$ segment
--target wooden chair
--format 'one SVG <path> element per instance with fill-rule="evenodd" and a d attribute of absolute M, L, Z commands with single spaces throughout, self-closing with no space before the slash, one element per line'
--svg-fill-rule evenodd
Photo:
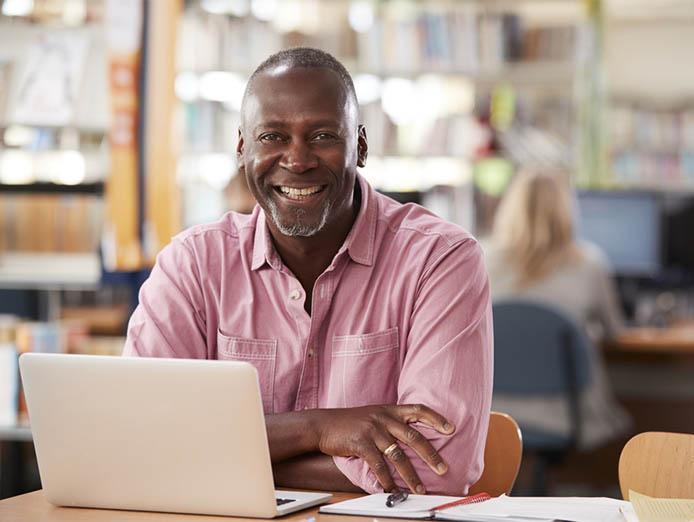
<path fill-rule="evenodd" d="M 689 434 L 658 432 L 646 432 L 637 435 L 630 439 L 622 450 L 619 462 L 619 480 L 623 499 L 628 500 L 629 490 L 655 497 L 666 498 L 681 498 L 694 499 L 694 434 Z"/>
<path fill-rule="evenodd" d="M 484 468 L 481 478 L 468 490 L 470 495 L 482 492 L 489 493 L 492 497 L 510 493 L 516 479 L 519 470 L 523 448 L 521 432 L 517 424 L 512 417 L 506 414 L 497 412 L 491 412 L 489 426 L 484 455 Z"/>

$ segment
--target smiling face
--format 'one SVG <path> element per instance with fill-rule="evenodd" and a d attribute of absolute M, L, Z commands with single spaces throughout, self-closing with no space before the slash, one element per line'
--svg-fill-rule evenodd
<path fill-rule="evenodd" d="M 238 148 L 239 159 L 245 167 L 250 190 L 269 218 L 268 224 L 272 230 L 288 236 L 313 236 L 330 230 L 347 219 L 353 219 L 353 195 L 357 166 L 362 166 L 366 155 L 366 141 L 364 131 L 357 124 L 357 108 L 336 73 L 326 68 L 282 67 L 256 75 L 244 106 Z"/>

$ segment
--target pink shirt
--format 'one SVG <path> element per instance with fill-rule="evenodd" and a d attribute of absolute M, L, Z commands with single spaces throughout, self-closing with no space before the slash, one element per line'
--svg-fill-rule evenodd
<path fill-rule="evenodd" d="M 258 370 L 265 414 L 317 408 L 340 408 L 374 404 L 422 403 L 438 411 L 457 427 L 450 437 L 417 425 L 450 466 L 447 475 L 437 476 L 409 448 L 405 448 L 428 492 L 463 494 L 481 475 L 492 391 L 492 324 L 488 281 L 479 244 L 467 232 L 416 205 L 401 205 L 375 191 L 360 177 L 362 196 L 361 210 L 342 248 L 314 285 L 311 316 L 304 311 L 305 291 L 277 254 L 258 205 L 251 216 L 228 213 L 218 222 L 194 227 L 178 234 L 158 256 L 156 265 L 140 292 L 140 303 L 130 320 L 124 355 L 235 360 L 250 361 Z M 359 458 L 334 457 L 335 464 L 355 484 L 369 492 L 382 491 L 369 467 Z M 400 487 L 405 483 L 393 472 Z"/>

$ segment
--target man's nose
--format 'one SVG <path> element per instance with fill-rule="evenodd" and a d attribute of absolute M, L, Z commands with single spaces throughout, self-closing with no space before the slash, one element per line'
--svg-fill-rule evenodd
<path fill-rule="evenodd" d="M 300 141 L 291 141 L 281 159 L 280 166 L 294 173 L 302 173 L 318 166 L 318 158 L 313 152 L 308 144 Z"/>

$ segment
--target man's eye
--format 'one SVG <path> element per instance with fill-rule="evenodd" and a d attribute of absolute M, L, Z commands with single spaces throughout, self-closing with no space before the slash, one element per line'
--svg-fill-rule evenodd
<path fill-rule="evenodd" d="M 320 132 L 322 133 L 318 133 L 312 138 L 316 141 L 334 140 L 337 139 L 336 136 L 330 133 L 324 132 Z"/>
<path fill-rule="evenodd" d="M 282 140 L 281 136 L 275 133 L 268 133 L 260 136 L 259 140 L 262 142 L 277 142 Z"/>

